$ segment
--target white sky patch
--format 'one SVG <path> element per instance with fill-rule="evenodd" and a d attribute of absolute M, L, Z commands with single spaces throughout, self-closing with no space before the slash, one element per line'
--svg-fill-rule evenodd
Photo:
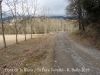
<path fill-rule="evenodd" d="M 47 16 L 48 14 L 48 8 L 49 10 L 49 15 L 58 16 L 58 15 L 63 16 L 67 15 L 65 13 L 65 9 L 68 4 L 66 1 L 67 0 L 38 0 L 39 2 L 38 3 L 37 10 L 36 14 L 39 15 L 43 15 L 44 14 L 42 10 L 45 8 L 42 6 L 45 6 L 46 10 L 45 11 Z M 23 11 L 27 13 L 25 14 L 27 14 L 28 9 L 30 14 L 34 14 L 34 9 L 32 8 L 32 4 L 34 4 L 34 0 L 26 0 L 28 4 L 28 8 L 29 7 L 27 10 L 25 6 L 25 11 Z M 19 4 L 17 6 L 17 13 L 22 14 L 23 8 L 22 10 L 22 5 L 21 0 L 17 0 L 19 1 Z M 2 6 L 3 11 L 7 12 L 11 10 L 9 8 L 3 1 Z M 3 0 L 5 1 L 7 0 Z M 12 0 L 8 0 L 10 1 Z"/>
<path fill-rule="evenodd" d="M 61 15 L 65 16 L 66 14 L 65 13 L 65 9 L 68 4 L 65 0 L 42 0 L 41 5 L 45 5 L 50 8 L 50 9 L 52 12 L 51 11 L 52 15 Z"/>

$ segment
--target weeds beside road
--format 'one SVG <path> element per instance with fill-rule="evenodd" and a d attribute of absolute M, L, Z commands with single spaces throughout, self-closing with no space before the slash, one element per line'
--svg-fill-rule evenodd
<path fill-rule="evenodd" d="M 18 44 L 14 44 L 7 47 L 6 49 L 4 48 L 0 50 L 0 74 L 7 75 L 13 74 L 14 75 L 37 75 L 37 74 L 49 75 L 52 73 L 50 72 L 42 72 L 37 70 L 36 72 L 30 71 L 32 72 L 28 72 L 30 68 L 30 70 L 32 70 L 45 67 L 45 68 L 49 68 L 53 66 L 54 56 L 54 34 L 50 35 L 52 34 L 46 34 L 44 35 L 40 35 L 42 36 L 33 39 L 21 42 Z M 18 69 L 18 72 L 10 71 L 7 70 L 11 70 L 9 69 Z M 19 71 L 19 69 L 25 69 L 26 67 L 28 71 Z"/>

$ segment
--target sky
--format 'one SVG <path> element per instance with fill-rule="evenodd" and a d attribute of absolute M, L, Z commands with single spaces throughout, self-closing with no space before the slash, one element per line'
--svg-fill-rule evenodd
<path fill-rule="evenodd" d="M 65 16 L 66 14 L 65 13 L 65 9 L 68 4 L 65 0 L 42 0 L 41 3 L 41 5 L 45 5 L 50 8 L 50 11 L 52 15 L 58 15 Z"/>
<path fill-rule="evenodd" d="M 41 15 L 43 15 L 43 10 L 43 9 L 47 9 L 45 10 L 46 12 L 47 13 L 49 9 L 49 15 L 52 16 L 66 16 L 65 9 L 68 4 L 67 0 L 39 0 L 38 5 L 39 5 L 38 8 L 38 14 L 42 13 Z M 3 2 L 2 5 L 3 3 L 2 7 L 3 11 L 6 11 L 4 12 L 9 11 L 9 7 Z M 18 7 L 17 12 L 20 12 L 21 14 L 22 11 L 20 3 L 17 7 L 17 9 Z M 31 3 L 33 2 L 30 2 L 34 0 L 27 0 L 27 2 L 28 2 L 30 6 L 29 5 L 30 9 L 32 4 Z M 32 13 L 31 9 L 30 12 Z M 8 0 L 11 1 L 13 0 Z M 7 0 L 5 0 L 5 1 L 6 1 Z M 47 15 L 47 14 L 46 14 L 46 15 Z"/>

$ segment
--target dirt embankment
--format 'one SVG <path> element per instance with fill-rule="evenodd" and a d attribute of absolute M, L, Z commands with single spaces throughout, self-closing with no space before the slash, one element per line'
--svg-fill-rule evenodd
<path fill-rule="evenodd" d="M 94 47 L 100 50 L 100 33 L 99 33 L 94 29 L 92 25 L 87 26 L 85 27 L 85 31 L 77 31 L 69 35 L 69 37 L 78 42 L 82 44 Z"/>

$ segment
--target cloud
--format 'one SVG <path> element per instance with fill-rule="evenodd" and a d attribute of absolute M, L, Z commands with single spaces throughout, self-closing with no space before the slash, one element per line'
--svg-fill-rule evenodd
<path fill-rule="evenodd" d="M 50 8 L 52 15 L 64 15 L 65 17 L 65 9 L 68 4 L 65 0 L 42 0 L 41 3 L 41 5 L 45 5 Z"/>
<path fill-rule="evenodd" d="M 68 4 L 67 2 L 67 0 L 39 0 L 39 6 L 38 6 L 40 9 L 39 8 L 37 12 L 40 12 L 41 13 L 40 11 L 41 11 L 41 8 L 43 8 L 43 6 L 45 6 L 50 9 L 50 13 L 51 13 L 51 15 L 62 15 L 63 16 L 67 15 L 65 14 L 65 9 Z M 5 3 L 3 3 L 3 11 L 9 11 L 9 7 L 7 7 L 7 5 Z M 21 3 L 19 5 L 17 5 L 17 12 L 21 13 L 22 11 L 21 7 L 22 6 Z M 31 4 L 33 0 L 27 0 L 28 3 L 31 10 L 31 6 L 32 4 Z M 31 13 L 34 13 L 31 11 Z M 11 1 L 11 0 L 8 1 Z M 33 9 L 33 10 L 35 10 Z M 6 0 L 5 0 L 6 1 Z M 34 3 L 33 3 L 34 4 Z"/>

